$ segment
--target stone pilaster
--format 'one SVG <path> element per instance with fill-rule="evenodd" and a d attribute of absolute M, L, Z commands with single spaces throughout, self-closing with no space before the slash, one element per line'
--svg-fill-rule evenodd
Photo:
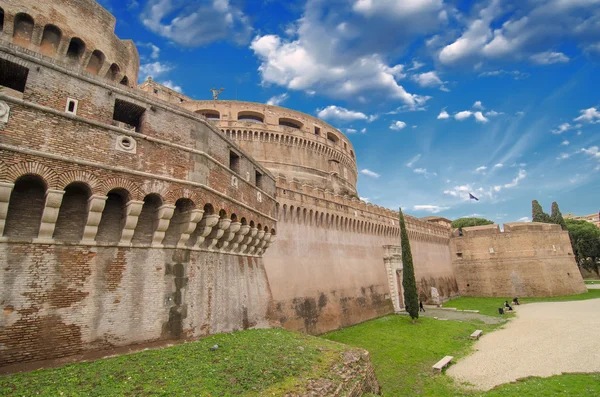
<path fill-rule="evenodd" d="M 14 183 L 0 182 L 0 236 L 2 236 L 4 232 L 5 223 L 11 194 L 14 187 Z"/>
<path fill-rule="evenodd" d="M 119 243 L 120 246 L 130 246 L 136 225 L 144 203 L 143 201 L 138 201 L 132 200 L 127 203 L 125 212 L 126 216 L 121 236 Z"/>
<path fill-rule="evenodd" d="M 65 191 L 61 190 L 54 190 L 48 189 L 46 193 L 46 199 L 41 221 L 40 227 L 37 239 L 34 239 L 35 242 L 53 242 L 53 235 L 60 208 Z"/>
<path fill-rule="evenodd" d="M 88 200 L 88 214 L 87 219 L 82 238 L 82 243 L 89 244 L 95 244 L 95 240 L 98 230 L 98 226 L 101 220 L 102 214 L 107 200 L 107 196 L 103 196 L 93 195 Z"/>
<path fill-rule="evenodd" d="M 199 209 L 195 209 L 190 211 L 187 215 L 188 217 L 188 221 L 182 225 L 182 232 L 179 240 L 176 247 L 185 248 L 191 234 L 196 228 L 198 223 L 203 217 L 204 211 Z"/>
<path fill-rule="evenodd" d="M 174 213 L 175 206 L 171 205 L 164 205 L 159 207 L 157 213 L 157 228 L 154 233 L 152 239 L 152 246 L 158 247 L 162 247 L 162 242 L 164 238 L 172 217 Z"/>

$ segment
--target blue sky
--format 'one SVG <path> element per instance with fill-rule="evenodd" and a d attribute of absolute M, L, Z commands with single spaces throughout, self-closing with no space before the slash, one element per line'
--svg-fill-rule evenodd
<path fill-rule="evenodd" d="M 483 1 L 409 0 L 101 0 L 102 4 L 117 16 L 117 35 L 136 41 L 142 60 L 140 79 L 151 77 L 196 99 L 210 99 L 210 87 L 225 87 L 220 98 L 273 103 L 321 117 L 347 134 L 356 150 L 359 173 L 359 196 L 383 207 L 398 208 L 418 217 L 435 214 L 453 219 L 476 214 L 500 223 L 530 218 L 531 199 L 538 199 L 548 213 L 552 201 L 557 201 L 563 213 L 589 214 L 600 209 L 600 0 L 487 0 Z M 468 201 L 469 192 L 480 198 L 478 202 Z"/>

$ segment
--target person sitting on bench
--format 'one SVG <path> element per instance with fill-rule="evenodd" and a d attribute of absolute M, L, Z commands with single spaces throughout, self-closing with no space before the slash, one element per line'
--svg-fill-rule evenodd
<path fill-rule="evenodd" d="M 514 298 L 512 302 L 514 306 L 515 305 L 520 305 L 519 300 L 518 302 L 518 298 Z"/>
<path fill-rule="evenodd" d="M 513 310 L 511 306 L 509 305 L 508 301 L 506 301 L 504 302 L 504 306 L 508 311 L 512 311 Z"/>

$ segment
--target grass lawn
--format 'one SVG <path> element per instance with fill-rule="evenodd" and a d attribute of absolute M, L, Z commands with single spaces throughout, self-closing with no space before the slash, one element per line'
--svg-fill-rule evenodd
<path fill-rule="evenodd" d="M 468 309 L 473 309 L 480 310 L 481 314 L 498 317 L 498 308 L 503 306 L 504 301 L 512 302 L 513 297 L 496 298 L 480 297 L 458 297 L 460 298 L 453 299 L 443 304 L 443 307 L 447 307 L 456 308 L 461 310 Z M 523 304 L 541 302 L 552 302 L 575 301 L 600 298 L 600 290 L 588 290 L 588 292 L 583 294 L 564 296 L 537 298 L 519 298 L 519 302 Z"/>
<path fill-rule="evenodd" d="M 301 379 L 320 377 L 341 359 L 340 353 L 350 348 L 321 339 L 278 329 L 265 330 L 255 330 L 211 336 L 196 342 L 183 344 L 159 350 L 150 350 L 123 356 L 67 365 L 62 367 L 0 377 L 0 396 L 6 396 L 176 396 L 279 396 L 302 387 Z M 208 349 L 215 344 L 220 346 L 215 352 Z"/>
<path fill-rule="evenodd" d="M 584 283 L 587 284 L 600 284 L 600 280 L 584 280 Z"/>
<path fill-rule="evenodd" d="M 468 337 L 473 330 L 481 329 L 488 333 L 498 327 L 477 322 L 439 321 L 428 318 L 419 319 L 419 324 L 413 325 L 408 317 L 395 315 L 373 320 L 353 327 L 323 335 L 324 338 L 363 348 L 370 352 L 383 395 L 388 397 L 411 396 L 430 396 L 434 397 L 457 396 L 512 397 L 536 396 L 579 396 L 584 397 L 600 395 L 600 374 L 565 375 L 548 378 L 530 378 L 511 384 L 504 385 L 485 393 L 468 391 L 464 389 L 450 377 L 433 373 L 431 366 L 446 355 L 454 355 L 455 361 L 470 353 L 473 341 Z"/>

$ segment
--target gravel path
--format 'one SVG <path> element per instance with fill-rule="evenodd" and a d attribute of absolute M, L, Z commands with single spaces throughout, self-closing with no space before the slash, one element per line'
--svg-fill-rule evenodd
<path fill-rule="evenodd" d="M 470 312 L 447 310 L 432 308 L 426 308 L 425 313 L 420 312 L 420 316 L 425 317 L 434 317 L 438 319 L 447 320 L 467 321 L 472 320 L 479 320 L 487 324 L 497 324 L 502 323 L 507 321 L 501 317 L 494 317 Z"/>
<path fill-rule="evenodd" d="M 467 382 L 482 390 L 488 390 L 498 385 L 529 376 L 547 377 L 565 372 L 578 372 L 583 373 L 600 372 L 600 299 L 580 301 L 527 304 L 516 307 L 517 315 L 502 329 L 483 336 L 474 346 L 476 352 L 451 366 L 446 373 L 459 381 Z"/>

